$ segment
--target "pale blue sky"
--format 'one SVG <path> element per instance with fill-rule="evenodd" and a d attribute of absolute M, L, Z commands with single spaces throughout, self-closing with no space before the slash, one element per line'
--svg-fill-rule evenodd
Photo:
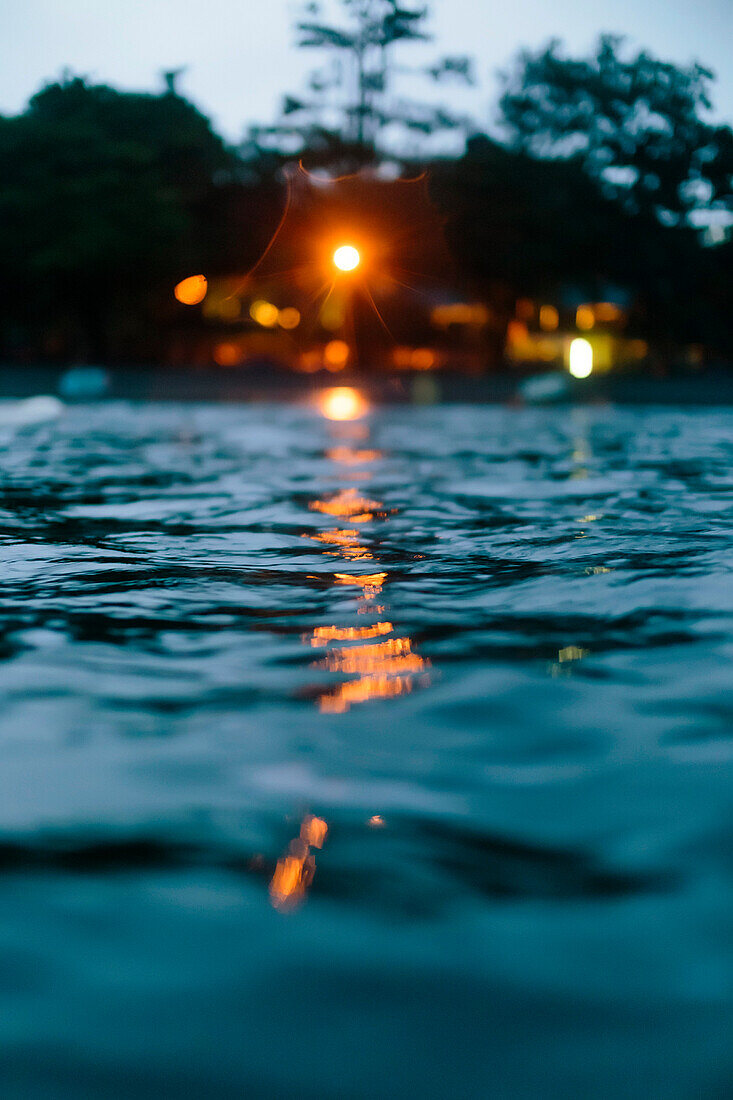
<path fill-rule="evenodd" d="M 0 113 L 16 113 L 46 79 L 58 76 L 64 67 L 125 88 L 150 90 L 160 86 L 160 70 L 188 65 L 181 87 L 229 138 L 237 139 L 249 121 L 267 122 L 274 117 L 283 92 L 300 90 L 304 73 L 318 60 L 313 52 L 297 53 L 293 47 L 292 18 L 298 7 L 292 0 L 0 0 Z M 733 38 L 733 0 L 508 0 L 433 0 L 431 24 L 436 37 L 432 46 L 404 46 L 403 58 L 416 64 L 440 52 L 474 55 L 480 86 L 468 94 L 443 90 L 485 125 L 490 123 L 497 94 L 496 74 L 522 45 L 537 46 L 555 34 L 574 51 L 585 51 L 600 31 L 627 33 L 632 42 L 676 63 L 697 60 L 717 71 L 714 93 L 717 118 L 733 120 L 733 66 L 729 63 Z"/>

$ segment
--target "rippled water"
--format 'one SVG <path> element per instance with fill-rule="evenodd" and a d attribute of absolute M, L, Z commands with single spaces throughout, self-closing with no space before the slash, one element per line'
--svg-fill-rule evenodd
<path fill-rule="evenodd" d="M 723 1097 L 731 1085 L 731 735 L 733 411 L 387 407 L 352 423 L 332 423 L 309 406 L 140 406 L 111 403 L 72 409 L 52 424 L 2 429 L 2 606 L 0 822 L 0 1046 L 4 1097 L 190 1096 L 195 1097 Z"/>

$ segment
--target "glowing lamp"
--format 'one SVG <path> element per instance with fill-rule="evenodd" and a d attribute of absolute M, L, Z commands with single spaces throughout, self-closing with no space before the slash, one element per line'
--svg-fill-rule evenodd
<path fill-rule="evenodd" d="M 361 257 L 358 250 L 351 245 L 342 245 L 335 250 L 333 254 L 333 262 L 337 269 L 344 272 L 348 272 L 353 270 L 359 265 Z"/>
<path fill-rule="evenodd" d="M 572 339 L 569 350 L 568 368 L 571 375 L 576 378 L 580 379 L 588 377 L 592 373 L 593 367 L 593 350 L 592 346 L 588 340 L 581 338 Z"/>

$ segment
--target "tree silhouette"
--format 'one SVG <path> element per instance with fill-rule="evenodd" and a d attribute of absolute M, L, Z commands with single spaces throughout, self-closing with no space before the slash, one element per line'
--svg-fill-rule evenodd
<path fill-rule="evenodd" d="M 4 165 L 0 199 L 2 262 L 9 290 L 0 309 L 11 311 L 30 329 L 42 326 L 76 333 L 69 338 L 79 355 L 108 356 L 120 323 L 144 325 L 157 284 L 165 285 L 210 263 L 217 252 L 219 195 L 236 176 L 238 162 L 197 109 L 169 88 L 162 96 L 126 93 L 71 77 L 46 87 L 32 98 L 26 112 L 14 118 L 0 118 L 0 157 Z"/>
<path fill-rule="evenodd" d="M 324 19 L 320 3 L 307 3 L 297 25 L 299 48 L 320 50 L 329 57 L 326 66 L 311 73 L 308 93 L 303 97 L 288 95 L 283 100 L 281 120 L 273 126 L 252 128 L 251 135 L 255 141 L 295 139 L 303 146 L 330 144 L 350 149 L 357 158 L 365 159 L 377 146 L 379 134 L 385 127 L 395 124 L 405 131 L 426 135 L 466 125 L 466 120 L 442 107 L 435 107 L 395 97 L 392 93 L 395 75 L 407 72 L 419 74 L 437 82 L 450 79 L 473 83 L 470 59 L 463 57 L 443 57 L 430 65 L 411 68 L 396 65 L 394 58 L 395 47 L 405 43 L 427 42 L 431 39 L 425 28 L 428 12 L 426 7 L 408 7 L 394 0 L 339 0 L 344 19 L 335 22 Z"/>
<path fill-rule="evenodd" d="M 733 134 L 729 127 L 709 124 L 702 115 L 710 108 L 709 85 L 713 73 L 697 64 L 684 68 L 658 60 L 643 50 L 626 61 L 621 56 L 622 38 L 603 35 L 590 59 L 573 59 L 562 56 L 556 39 L 539 52 L 520 52 L 513 72 L 505 78 L 505 89 L 500 101 L 501 115 L 515 148 L 542 158 L 579 156 L 588 174 L 601 186 L 603 193 L 620 201 L 627 213 L 648 212 L 668 226 L 687 221 L 692 213 L 733 212 Z"/>

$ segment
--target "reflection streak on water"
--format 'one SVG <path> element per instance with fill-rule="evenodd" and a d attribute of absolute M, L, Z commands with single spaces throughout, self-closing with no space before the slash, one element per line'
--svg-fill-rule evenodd
<path fill-rule="evenodd" d="M 340 490 L 332 497 L 326 500 L 315 499 L 309 502 L 308 506 L 310 510 L 329 515 L 349 518 L 354 522 L 359 523 L 368 522 L 374 518 L 374 514 L 384 507 L 382 503 L 362 497 L 354 487 Z"/>
<path fill-rule="evenodd" d="M 373 626 L 361 627 L 344 627 L 328 626 L 316 627 L 310 636 L 305 636 L 313 647 L 323 646 L 331 641 L 360 640 L 379 636 L 391 633 L 394 628 L 392 622 L 376 622 Z"/>
<path fill-rule="evenodd" d="M 303 900 L 315 874 L 315 858 L 311 851 L 312 848 L 322 849 L 328 830 L 327 823 L 321 818 L 308 814 L 302 821 L 298 837 L 291 841 L 286 854 L 278 860 L 269 888 L 271 904 L 281 911 L 293 910 Z"/>
<path fill-rule="evenodd" d="M 359 532 L 354 529 L 341 529 L 336 528 L 307 536 L 315 541 L 340 547 L 338 550 L 326 551 L 335 556 L 342 556 L 351 561 L 368 560 L 374 557 L 367 547 L 360 545 L 359 540 Z"/>
<path fill-rule="evenodd" d="M 384 456 L 382 451 L 371 449 L 358 449 L 343 445 L 326 450 L 326 457 L 335 462 L 350 466 L 368 462 L 372 462 Z"/>
<path fill-rule="evenodd" d="M 409 676 L 393 676 L 370 674 L 359 679 L 345 682 L 332 691 L 321 694 L 318 699 L 319 709 L 325 713 L 345 713 L 352 705 L 380 699 L 382 700 L 408 693 L 412 690 L 413 682 Z"/>
<path fill-rule="evenodd" d="M 393 623 L 385 620 L 365 626 L 333 625 L 318 626 L 302 639 L 312 647 L 325 647 L 329 652 L 312 667 L 353 677 L 318 695 L 316 701 L 321 711 L 327 713 L 344 713 L 353 705 L 376 699 L 389 699 L 411 692 L 418 674 L 425 674 L 431 663 L 414 652 L 412 640 L 406 636 L 390 638 L 379 643 L 370 640 L 394 633 Z M 331 515 L 348 516 L 355 523 L 388 516 L 382 502 L 361 497 L 355 488 L 344 487 L 327 500 L 316 499 L 309 502 L 309 509 Z M 304 537 L 333 548 L 325 549 L 321 553 L 341 557 L 349 562 L 375 559 L 374 547 L 361 545 L 359 532 L 352 528 L 335 528 L 323 532 L 305 533 Z M 333 572 L 334 585 L 357 587 L 357 614 L 383 614 L 385 607 L 374 603 L 388 578 L 386 570 L 367 574 Z M 383 457 L 382 451 L 367 447 L 355 448 L 346 441 L 325 451 L 331 462 L 349 467 L 349 477 L 358 476 L 353 466 L 372 463 Z M 363 643 L 330 648 L 334 642 Z M 364 440 L 363 425 L 359 439 Z"/>
<path fill-rule="evenodd" d="M 348 647 L 335 650 L 315 666 L 349 673 L 389 674 L 410 671 L 419 671 L 427 667 L 429 663 L 423 658 L 412 652 L 412 643 L 408 637 L 400 637 L 383 642 Z"/>

